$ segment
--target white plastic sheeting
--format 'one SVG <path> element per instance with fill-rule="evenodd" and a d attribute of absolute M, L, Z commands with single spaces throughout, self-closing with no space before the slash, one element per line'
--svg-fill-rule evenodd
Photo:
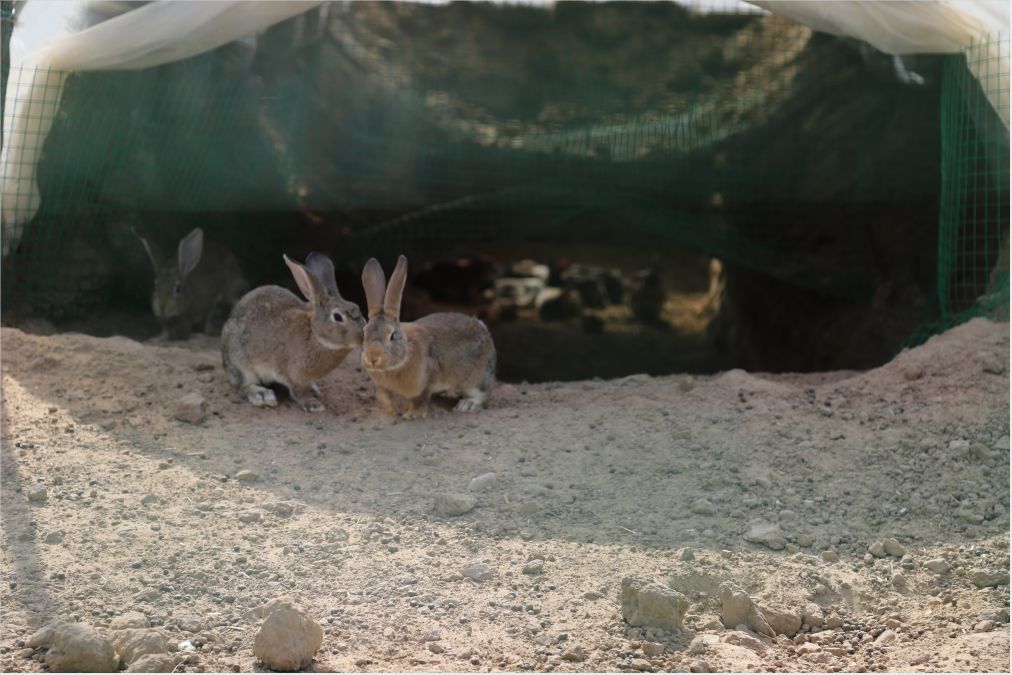
<path fill-rule="evenodd" d="M 753 0 L 753 4 L 776 14 L 790 18 L 815 30 L 863 40 L 883 52 L 896 55 L 925 53 L 946 54 L 965 52 L 971 73 L 978 79 L 986 96 L 1008 129 L 1009 125 L 1009 41 L 1010 3 L 1006 0 L 921 0 L 914 2 L 887 0 Z"/>
<path fill-rule="evenodd" d="M 19 226 L 36 215 L 40 201 L 34 170 L 55 116 L 67 74 L 81 71 L 142 69 L 184 59 L 216 48 L 301 13 L 320 4 L 321 0 L 250 2 L 242 0 L 131 3 L 106 0 L 28 0 L 17 14 L 10 47 L 11 67 L 5 99 L 3 148 L 0 154 L 0 185 L 2 189 L 3 255 L 17 245 Z"/>

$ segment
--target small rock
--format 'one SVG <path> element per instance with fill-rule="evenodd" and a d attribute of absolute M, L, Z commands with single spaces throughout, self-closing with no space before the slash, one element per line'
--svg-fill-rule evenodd
<path fill-rule="evenodd" d="M 257 659 L 274 670 L 291 671 L 303 669 L 309 666 L 323 642 L 323 630 L 315 620 L 288 598 L 279 598 L 270 602 L 263 610 L 264 619 L 254 639 L 253 651 Z"/>
<path fill-rule="evenodd" d="M 149 621 L 142 613 L 134 611 L 130 611 L 112 619 L 109 626 L 110 631 L 115 631 L 133 628 L 146 628 L 150 627 Z"/>
<path fill-rule="evenodd" d="M 986 632 L 991 631 L 994 627 L 994 623 L 990 620 L 984 620 L 974 625 L 974 630 L 978 632 Z"/>
<path fill-rule="evenodd" d="M 686 547 L 680 550 L 679 556 L 679 560 L 684 561 L 694 561 L 694 554 L 692 548 Z"/>
<path fill-rule="evenodd" d="M 971 573 L 971 580 L 973 584 L 981 588 L 990 587 L 1009 584 L 1009 571 L 1006 569 L 1002 570 L 976 570 Z"/>
<path fill-rule="evenodd" d="M 429 642 L 433 641 L 437 641 L 441 640 L 441 633 L 439 629 L 433 629 L 424 634 L 423 641 Z"/>
<path fill-rule="evenodd" d="M 897 633 L 891 629 L 887 629 L 880 634 L 874 641 L 876 645 L 889 645 L 896 641 L 898 637 Z"/>
<path fill-rule="evenodd" d="M 427 649 L 432 653 L 437 654 L 441 654 L 446 650 L 441 645 L 435 642 L 431 642 L 427 644 Z"/>
<path fill-rule="evenodd" d="M 764 653 L 767 649 L 767 645 L 763 643 L 760 639 L 746 632 L 738 630 L 732 630 L 725 634 L 721 639 L 725 643 L 744 647 L 758 653 Z"/>
<path fill-rule="evenodd" d="M 756 544 L 763 545 L 773 550 L 781 550 L 785 548 L 786 542 L 786 538 L 779 525 L 760 519 L 750 523 L 748 532 L 745 535 L 745 540 Z"/>
<path fill-rule="evenodd" d="M 199 617 L 192 615 L 184 615 L 176 619 L 175 622 L 179 629 L 181 631 L 185 633 L 199 633 L 203 628 L 203 622 Z"/>
<path fill-rule="evenodd" d="M 834 550 L 824 550 L 820 555 L 820 559 L 824 562 L 830 563 L 839 561 L 840 557 L 838 553 Z"/>
<path fill-rule="evenodd" d="M 703 636 L 696 636 L 690 643 L 687 650 L 690 655 L 700 655 L 706 653 L 709 648 L 709 641 Z"/>
<path fill-rule="evenodd" d="M 903 623 L 897 619 L 893 618 L 888 618 L 885 622 L 886 627 L 890 629 L 898 629 Z"/>
<path fill-rule="evenodd" d="M 869 546 L 868 551 L 869 553 L 877 558 L 882 558 L 887 555 L 884 543 L 879 540 L 874 542 Z"/>
<path fill-rule="evenodd" d="M 41 503 L 47 501 L 48 497 L 48 490 L 46 486 L 42 485 L 33 485 L 28 489 L 27 494 L 28 500 L 33 503 Z"/>
<path fill-rule="evenodd" d="M 812 627 L 820 627 L 824 625 L 824 614 L 817 604 L 808 604 L 802 615 L 802 622 Z"/>
<path fill-rule="evenodd" d="M 912 658 L 909 662 L 910 665 L 920 665 L 928 662 L 931 658 L 930 654 L 923 652 Z"/>
<path fill-rule="evenodd" d="M 948 573 L 951 569 L 950 564 L 943 558 L 939 557 L 926 561 L 923 566 L 935 574 L 943 575 Z"/>
<path fill-rule="evenodd" d="M 704 497 L 702 497 L 692 502 L 689 508 L 692 513 L 702 515 L 712 515 L 715 511 L 714 505 L 709 500 Z"/>
<path fill-rule="evenodd" d="M 53 545 L 61 543 L 64 539 L 64 532 L 61 530 L 54 530 L 56 531 L 49 532 L 44 539 L 44 543 Z"/>
<path fill-rule="evenodd" d="M 582 647 L 578 645 L 574 645 L 562 652 L 561 657 L 563 660 L 571 662 L 581 662 L 586 659 L 586 655 Z"/>
<path fill-rule="evenodd" d="M 163 654 L 169 652 L 170 646 L 165 636 L 158 629 L 144 628 L 127 628 L 113 633 L 112 644 L 116 651 L 126 663 L 131 664 L 139 657 L 150 654 Z"/>
<path fill-rule="evenodd" d="M 711 673 L 712 671 L 709 665 L 706 661 L 702 660 L 696 660 L 691 663 L 689 667 L 691 673 Z"/>
<path fill-rule="evenodd" d="M 115 672 L 118 668 L 118 659 L 111 643 L 102 637 L 89 625 L 82 623 L 70 623 L 60 625 L 55 628 L 39 631 L 32 637 L 40 640 L 39 646 L 48 646 L 44 659 L 46 664 L 51 672 Z"/>
<path fill-rule="evenodd" d="M 195 425 L 203 422 L 206 417 L 207 411 L 207 404 L 203 396 L 196 392 L 190 392 L 179 399 L 173 412 L 173 418 L 180 421 Z"/>
<path fill-rule="evenodd" d="M 901 558 L 906 552 L 905 548 L 894 538 L 887 538 L 882 542 L 886 553 L 891 556 Z"/>
<path fill-rule="evenodd" d="M 448 493 L 434 496 L 434 511 L 439 515 L 453 517 L 463 515 L 471 511 L 477 505 L 477 499 L 473 495 Z"/>
<path fill-rule="evenodd" d="M 242 482 L 257 482 L 260 478 L 258 474 L 251 470 L 244 469 L 239 471 L 235 475 L 235 480 Z"/>
<path fill-rule="evenodd" d="M 760 609 L 771 629 L 777 634 L 792 637 L 799 631 L 803 623 L 801 615 L 796 612 L 778 610 L 768 607 Z"/>
<path fill-rule="evenodd" d="M 720 585 L 718 592 L 721 603 L 721 621 L 727 628 L 734 628 L 740 624 L 768 637 L 774 637 L 776 634 L 769 624 L 763 612 L 752 600 L 748 593 L 736 585 L 730 582 L 725 582 Z"/>
<path fill-rule="evenodd" d="M 175 659 L 171 656 L 167 654 L 147 654 L 140 657 L 130 664 L 126 672 L 137 673 L 169 673 L 173 672 L 175 665 Z"/>
<path fill-rule="evenodd" d="M 338 527 L 333 527 L 328 530 L 325 536 L 328 542 L 345 542 L 349 540 L 349 535 L 347 531 Z"/>
<path fill-rule="evenodd" d="M 689 601 L 684 595 L 669 588 L 640 577 L 631 576 L 622 579 L 621 604 L 623 617 L 631 626 L 647 626 L 661 628 L 667 630 L 681 630 L 685 613 L 689 606 Z"/>
<path fill-rule="evenodd" d="M 642 643 L 641 648 L 645 655 L 649 657 L 655 657 L 664 653 L 666 645 L 656 642 L 647 641 Z"/>
<path fill-rule="evenodd" d="M 239 521 L 248 524 L 260 522 L 263 517 L 263 513 L 258 510 L 248 510 L 239 512 L 237 516 Z"/>
<path fill-rule="evenodd" d="M 951 452 L 963 454 L 968 450 L 970 446 L 970 441 L 963 439 L 959 439 L 950 441 L 948 447 Z"/>
<path fill-rule="evenodd" d="M 815 643 L 805 642 L 807 643 L 803 643 L 797 647 L 796 652 L 801 655 L 810 654 L 818 652 L 822 650 L 821 646 Z"/>
<path fill-rule="evenodd" d="M 544 573 L 544 569 L 545 561 L 540 559 L 535 559 L 528 562 L 523 569 L 523 574 L 530 575 L 540 575 Z"/>
<path fill-rule="evenodd" d="M 497 475 L 491 471 L 473 478 L 469 483 L 468 488 L 468 492 L 484 492 L 494 487 L 497 481 Z"/>
<path fill-rule="evenodd" d="M 587 600 L 591 601 L 595 601 L 600 599 L 604 596 L 597 592 L 593 591 L 589 591 L 584 593 L 582 597 Z"/>
<path fill-rule="evenodd" d="M 491 579 L 492 575 L 490 567 L 483 563 L 476 563 L 465 564 L 460 570 L 460 574 L 477 582 L 481 582 Z"/>

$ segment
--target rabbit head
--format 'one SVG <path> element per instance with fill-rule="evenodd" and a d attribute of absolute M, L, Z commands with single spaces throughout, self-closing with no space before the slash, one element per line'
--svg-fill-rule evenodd
<path fill-rule="evenodd" d="M 408 358 L 408 342 L 399 320 L 401 300 L 405 285 L 407 273 L 407 259 L 401 254 L 387 286 L 382 268 L 376 259 L 370 259 L 364 268 L 362 279 L 367 299 L 369 320 L 365 327 L 362 360 L 365 367 L 371 370 L 386 370 L 400 368 Z"/>
<path fill-rule="evenodd" d="M 180 318 L 187 314 L 193 302 L 192 296 L 196 289 L 191 289 L 187 282 L 191 274 L 201 260 L 204 240 L 203 231 L 196 227 L 179 242 L 176 256 L 168 259 L 163 257 L 154 243 L 145 238 L 140 238 L 152 264 L 156 275 L 152 299 L 152 309 L 155 316 L 164 321 Z"/>
<path fill-rule="evenodd" d="M 329 349 L 342 349 L 361 345 L 365 322 L 357 305 L 344 299 L 338 291 L 333 264 L 329 258 L 321 253 L 313 252 L 308 255 L 304 266 L 283 255 L 284 261 L 289 268 L 300 290 L 310 304 L 312 309 L 310 324 L 313 334 L 322 345 Z"/>

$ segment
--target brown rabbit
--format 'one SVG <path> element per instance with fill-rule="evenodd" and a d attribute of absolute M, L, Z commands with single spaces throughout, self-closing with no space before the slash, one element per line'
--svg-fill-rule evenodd
<path fill-rule="evenodd" d="M 186 339 L 195 327 L 210 335 L 218 335 L 232 305 L 249 289 L 249 285 L 234 255 L 221 245 L 204 239 L 203 231 L 196 227 L 180 241 L 174 258 L 163 258 L 155 244 L 146 238 L 139 237 L 149 257 L 156 275 L 152 299 L 152 310 L 163 326 L 166 336 L 171 339 Z"/>
<path fill-rule="evenodd" d="M 223 367 L 229 379 L 255 407 L 276 407 L 277 401 L 274 392 L 264 385 L 274 383 L 285 384 L 294 400 L 310 413 L 324 410 L 315 382 L 338 366 L 352 349 L 362 344 L 362 332 L 365 322 L 357 305 L 342 298 L 336 284 L 333 263 L 321 253 L 310 253 L 304 266 L 283 256 L 307 302 L 301 300 L 289 290 L 278 286 L 264 286 L 247 293 L 235 306 L 222 331 L 222 351 Z"/>
<path fill-rule="evenodd" d="M 428 414 L 431 395 L 438 394 L 459 397 L 455 410 L 467 413 L 480 410 L 494 381 L 496 355 L 492 338 L 485 324 L 478 319 L 457 313 L 434 313 L 410 323 L 399 322 L 401 301 L 407 274 L 407 259 L 401 255 L 387 287 L 381 265 L 374 259 L 370 259 L 363 270 L 363 283 L 367 298 L 369 319 L 364 332 L 362 364 L 377 386 L 377 400 L 390 414 L 397 414 L 402 403 L 406 403 L 405 418 L 422 417 Z"/>

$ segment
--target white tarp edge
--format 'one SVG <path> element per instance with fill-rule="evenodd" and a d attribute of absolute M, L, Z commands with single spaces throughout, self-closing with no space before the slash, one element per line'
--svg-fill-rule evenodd
<path fill-rule="evenodd" d="M 280 2 L 248 2 L 241 0 L 220 0 L 181 2 L 122 3 L 94 0 L 59 1 L 29 0 L 18 14 L 11 40 L 11 66 L 5 99 L 3 148 L 0 154 L 0 185 L 2 189 L 3 251 L 4 256 L 17 244 L 19 225 L 33 218 L 40 204 L 34 171 L 55 116 L 67 74 L 76 71 L 142 69 L 184 59 L 210 50 L 263 29 L 321 4 L 321 0 L 304 0 Z M 108 18 L 110 12 L 123 12 Z"/>
<path fill-rule="evenodd" d="M 914 2 L 901 2 L 889 0 L 751 0 L 753 4 L 776 14 L 790 18 L 817 31 L 864 40 L 882 52 L 897 55 L 923 53 L 947 54 L 965 52 L 970 71 L 980 83 L 987 98 L 1008 128 L 1009 124 L 1009 41 L 1010 3 L 1006 0 L 921 0 Z"/>

